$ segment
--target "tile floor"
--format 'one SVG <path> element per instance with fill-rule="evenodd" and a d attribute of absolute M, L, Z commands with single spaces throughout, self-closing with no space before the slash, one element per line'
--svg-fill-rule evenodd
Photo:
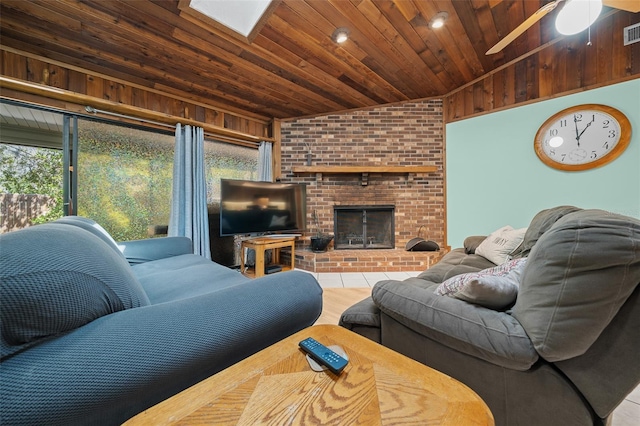
<path fill-rule="evenodd" d="M 304 271 L 313 274 L 323 288 L 347 288 L 352 287 L 357 288 L 368 287 L 372 287 L 379 281 L 388 279 L 403 280 L 409 277 L 417 276 L 421 271 L 409 272 L 374 272 L 352 273 L 316 273 Z M 638 386 L 618 407 L 614 412 L 611 426 L 636 426 L 640 424 L 640 386 Z"/>
<path fill-rule="evenodd" d="M 408 272 L 365 272 L 335 273 L 318 273 L 303 271 L 313 274 L 323 288 L 345 288 L 354 287 L 358 288 L 367 287 L 372 287 L 379 281 L 391 279 L 398 280 L 403 280 L 410 277 L 416 276 L 422 271 Z"/>

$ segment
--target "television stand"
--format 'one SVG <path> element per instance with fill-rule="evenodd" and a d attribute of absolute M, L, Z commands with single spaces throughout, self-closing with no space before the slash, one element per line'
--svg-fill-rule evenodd
<path fill-rule="evenodd" d="M 247 276 L 256 278 L 264 276 L 267 273 L 272 273 L 291 270 L 295 268 L 295 237 L 282 237 L 276 238 L 270 236 L 268 237 L 258 237 L 242 241 L 241 248 L 241 272 Z M 246 268 L 245 261 L 245 248 L 249 248 L 255 250 L 256 256 L 254 268 Z M 280 249 L 289 247 L 291 251 L 291 261 L 290 265 L 282 265 L 280 261 Z M 273 250 L 272 265 L 265 265 L 265 250 Z"/>

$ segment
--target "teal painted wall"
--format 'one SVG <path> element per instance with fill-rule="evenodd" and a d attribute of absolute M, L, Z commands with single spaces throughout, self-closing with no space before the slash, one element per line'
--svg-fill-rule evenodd
<path fill-rule="evenodd" d="M 584 208 L 596 208 L 640 218 L 640 78 L 626 82 L 448 124 L 446 128 L 447 214 L 448 245 L 460 248 L 467 235 L 486 235 L 506 224 L 517 228 L 526 226 L 539 210 L 560 205 L 572 205 Z M 598 103 L 612 106 L 626 114 L 632 124 L 632 136 L 630 144 L 623 154 L 612 162 L 597 169 L 577 172 L 568 172 L 552 169 L 539 160 L 533 148 L 533 140 L 539 127 L 548 117 L 565 108 L 584 103 Z"/>

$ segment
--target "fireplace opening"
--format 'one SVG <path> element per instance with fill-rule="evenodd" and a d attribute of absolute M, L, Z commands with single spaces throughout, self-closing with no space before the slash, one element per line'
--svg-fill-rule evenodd
<path fill-rule="evenodd" d="M 334 206 L 334 249 L 386 249 L 395 247 L 394 236 L 394 206 L 390 205 L 380 205 L 376 206 Z"/>

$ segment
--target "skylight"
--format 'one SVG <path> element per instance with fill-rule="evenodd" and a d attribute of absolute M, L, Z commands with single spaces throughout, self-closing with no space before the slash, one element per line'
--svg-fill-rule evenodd
<path fill-rule="evenodd" d="M 191 0 L 190 7 L 238 33 L 247 38 L 271 2 L 271 0 Z"/>

